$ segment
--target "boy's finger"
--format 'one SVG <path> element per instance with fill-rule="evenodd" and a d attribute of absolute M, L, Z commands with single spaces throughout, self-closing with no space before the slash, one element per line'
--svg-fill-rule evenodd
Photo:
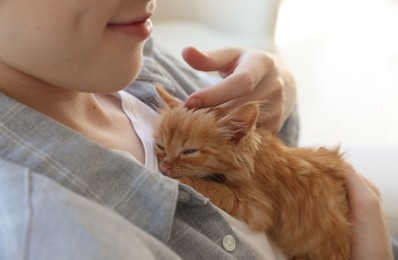
<path fill-rule="evenodd" d="M 246 96 L 252 92 L 254 87 L 253 81 L 250 74 L 244 73 L 235 73 L 224 79 L 219 83 L 211 87 L 203 89 L 194 93 L 190 96 L 188 98 L 185 105 L 190 108 L 195 108 L 217 106 L 234 99 Z"/>
<path fill-rule="evenodd" d="M 215 71 L 224 72 L 230 70 L 235 63 L 238 58 L 239 58 L 241 54 L 241 50 L 232 48 L 224 49 L 208 52 L 202 52 L 197 49 L 193 47 L 186 47 L 182 52 L 182 56 L 184 59 L 192 68 L 203 71 Z"/>

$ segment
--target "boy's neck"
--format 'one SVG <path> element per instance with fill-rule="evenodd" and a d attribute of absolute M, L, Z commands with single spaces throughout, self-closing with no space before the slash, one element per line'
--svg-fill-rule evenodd
<path fill-rule="evenodd" d="M 0 63 L 0 91 L 19 102 L 30 107 L 35 110 L 75 130 L 79 131 L 86 126 L 106 123 L 107 117 L 104 110 L 94 94 L 62 89 L 50 85 L 36 79 L 28 75 L 18 75 L 14 72 L 5 70 Z"/>

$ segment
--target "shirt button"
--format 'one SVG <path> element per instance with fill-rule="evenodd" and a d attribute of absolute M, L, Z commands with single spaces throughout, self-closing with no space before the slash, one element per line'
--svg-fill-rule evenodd
<path fill-rule="evenodd" d="M 236 243 L 235 238 L 231 235 L 227 235 L 223 238 L 222 243 L 223 247 L 226 251 L 230 252 L 234 250 L 236 247 Z"/>
<path fill-rule="evenodd" d="M 183 190 L 180 190 L 178 196 L 178 201 L 185 203 L 189 201 L 190 199 L 190 194 L 187 192 Z"/>

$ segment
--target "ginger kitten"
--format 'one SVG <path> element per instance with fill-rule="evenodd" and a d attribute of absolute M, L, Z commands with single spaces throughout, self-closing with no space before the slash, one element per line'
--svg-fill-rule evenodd
<path fill-rule="evenodd" d="M 287 147 L 274 135 L 260 124 L 257 119 L 262 116 L 261 102 L 251 102 L 234 109 L 208 108 L 194 110 L 188 109 L 179 101 L 170 95 L 163 89 L 158 86 L 158 91 L 165 104 L 155 124 L 154 132 L 155 150 L 161 172 L 165 175 L 176 179 L 190 186 L 209 198 L 211 202 L 231 215 L 245 222 L 254 230 L 265 231 L 289 258 L 294 258 L 339 260 L 350 259 L 351 226 L 348 219 L 349 207 L 342 173 L 347 165 L 337 149 L 331 150 L 324 148 L 316 149 Z"/>

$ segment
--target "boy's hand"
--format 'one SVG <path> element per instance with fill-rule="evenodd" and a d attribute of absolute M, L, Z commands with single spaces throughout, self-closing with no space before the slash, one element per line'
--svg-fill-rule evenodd
<path fill-rule="evenodd" d="M 365 260 L 384 259 L 386 260 L 393 259 L 392 251 L 389 233 L 380 199 L 380 194 L 378 190 L 369 180 L 357 173 L 351 166 L 345 173 L 345 178 L 347 186 L 350 206 L 351 220 L 353 224 L 354 238 L 352 246 L 352 260 Z"/>
<path fill-rule="evenodd" d="M 183 57 L 187 63 L 195 69 L 203 71 L 218 71 L 224 79 L 212 86 L 191 94 L 186 101 L 186 106 L 192 108 L 208 107 L 221 105 L 226 106 L 236 106 L 251 101 L 268 100 L 269 104 L 266 111 L 269 116 L 265 121 L 270 130 L 277 133 L 293 109 L 296 101 L 296 92 L 295 83 L 290 72 L 280 60 L 263 51 L 237 48 L 227 48 L 205 53 L 198 50 L 192 47 L 188 47 L 183 50 Z"/>

